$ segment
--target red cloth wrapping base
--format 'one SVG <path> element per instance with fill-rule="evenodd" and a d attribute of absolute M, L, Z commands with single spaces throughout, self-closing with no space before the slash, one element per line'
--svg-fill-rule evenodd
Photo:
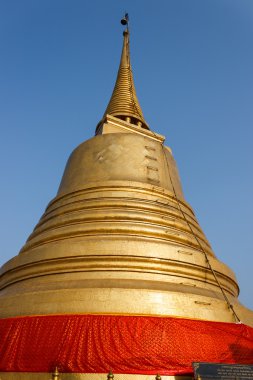
<path fill-rule="evenodd" d="M 253 328 L 240 324 L 226 323 L 163 317 L 92 315 L 51 315 L 47 316 L 20 317 L 0 319 L 0 372 L 51 372 L 57 365 L 62 372 L 97 373 L 108 373 L 110 369 L 115 373 L 176 375 L 192 373 L 192 362 L 236 363 L 245 364 L 253 364 Z"/>

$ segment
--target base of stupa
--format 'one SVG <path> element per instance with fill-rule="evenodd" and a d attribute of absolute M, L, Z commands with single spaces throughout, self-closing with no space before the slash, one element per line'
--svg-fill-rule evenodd
<path fill-rule="evenodd" d="M 253 336 L 253 328 L 240 323 L 229 323 L 166 317 L 111 315 L 93 315 L 57 315 L 20 317 L 0 319 L 0 333 L 3 349 L 0 359 L 0 380 L 59 379 L 79 379 L 96 380 L 97 375 L 99 380 L 106 380 L 106 374 L 111 370 L 114 374 L 114 380 L 128 380 L 136 376 L 154 380 L 158 372 L 163 378 L 180 379 L 190 379 L 193 374 L 192 362 L 199 362 L 239 364 L 252 364 Z M 61 377 L 52 377 L 52 373 L 58 367 Z M 111 374 L 108 380 L 113 380 Z"/>
<path fill-rule="evenodd" d="M 51 373 L 31 373 L 25 372 L 21 373 L 15 372 L 0 372 L 0 379 L 3 380 L 49 380 L 53 378 Z M 59 373 L 59 380 L 107 380 L 107 374 L 101 373 Z M 125 374 L 114 374 L 114 380 L 155 380 L 155 375 Z M 169 380 L 173 379 L 178 380 L 190 380 L 194 378 L 191 376 L 162 376 L 162 380 Z"/>

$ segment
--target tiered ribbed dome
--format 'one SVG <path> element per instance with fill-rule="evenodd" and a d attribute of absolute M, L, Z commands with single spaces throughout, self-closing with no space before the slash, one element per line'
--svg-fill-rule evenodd
<path fill-rule="evenodd" d="M 223 264 L 217 260 L 197 221 L 191 208 L 184 199 L 174 159 L 169 148 L 164 146 L 162 137 L 144 129 L 138 129 L 133 125 L 109 116 L 104 121 L 107 130 L 80 145 L 72 154 L 69 160 L 56 198 L 50 203 L 41 219 L 18 256 L 6 264 L 2 270 L 1 285 L 4 290 L 2 298 L 2 316 L 26 315 L 30 314 L 87 312 L 168 315 L 226 321 L 234 321 L 233 315 L 228 308 L 215 277 L 207 264 L 205 251 L 220 283 L 241 317 L 247 323 L 252 323 L 251 317 L 237 303 L 238 287 L 233 273 Z M 22 305 L 17 301 L 22 297 Z"/>

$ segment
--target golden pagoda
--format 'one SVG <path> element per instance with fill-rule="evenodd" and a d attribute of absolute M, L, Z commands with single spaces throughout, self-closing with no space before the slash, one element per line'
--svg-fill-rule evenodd
<path fill-rule="evenodd" d="M 128 15 L 122 20 L 125 25 L 122 54 L 115 86 L 104 115 L 96 129 L 96 136 L 78 145 L 68 160 L 57 195 L 50 203 L 19 254 L 5 264 L 1 269 L 0 286 L 1 317 L 0 322 L 0 380 L 21 380 L 58 378 L 65 379 L 106 379 L 107 372 L 112 371 L 116 380 L 154 378 L 157 373 L 167 378 L 192 379 L 191 362 L 212 362 L 249 364 L 253 356 L 253 312 L 238 302 L 239 288 L 234 274 L 226 265 L 217 259 L 196 218 L 194 212 L 184 197 L 176 164 L 170 148 L 164 145 L 165 138 L 151 130 L 145 120 L 136 94 L 130 61 Z M 112 372 L 107 378 L 113 378 Z"/>

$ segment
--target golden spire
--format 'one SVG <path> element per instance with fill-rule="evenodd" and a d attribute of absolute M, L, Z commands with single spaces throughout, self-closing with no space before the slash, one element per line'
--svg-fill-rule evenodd
<path fill-rule="evenodd" d="M 127 26 L 125 31 L 123 33 L 124 38 L 121 59 L 120 63 L 117 77 L 114 89 L 111 98 L 107 107 L 104 115 L 109 114 L 137 125 L 142 128 L 149 129 L 148 125 L 145 121 L 136 93 L 134 84 L 133 77 L 130 60 L 129 38 L 128 15 L 127 13 L 121 21 L 122 24 Z"/>

